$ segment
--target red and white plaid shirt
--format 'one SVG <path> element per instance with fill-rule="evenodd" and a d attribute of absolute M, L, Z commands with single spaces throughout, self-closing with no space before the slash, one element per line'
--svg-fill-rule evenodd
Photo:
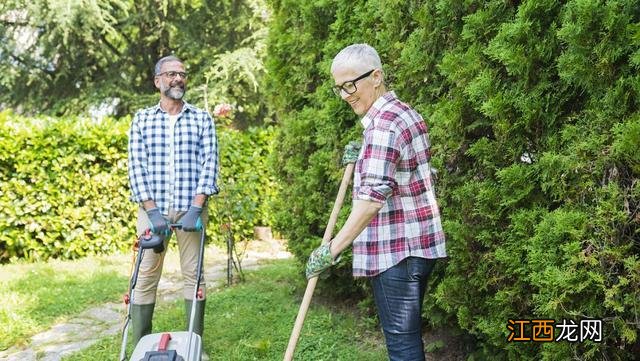
<path fill-rule="evenodd" d="M 367 276 L 374 276 L 390 268 L 409 256 L 433 259 L 446 257 L 445 240 L 431 178 L 429 142 L 426 123 L 417 112 L 397 98 L 394 92 L 388 92 L 377 99 L 361 121 L 364 127 L 364 140 L 355 168 L 353 198 L 383 203 L 383 207 L 366 228 L 353 242 L 353 273 L 354 277 Z"/>

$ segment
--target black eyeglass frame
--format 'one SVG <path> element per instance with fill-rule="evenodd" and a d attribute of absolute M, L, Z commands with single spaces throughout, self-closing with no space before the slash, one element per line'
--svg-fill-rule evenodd
<path fill-rule="evenodd" d="M 356 82 L 369 76 L 377 69 L 373 69 L 363 74 L 352 80 L 344 82 L 340 85 L 336 85 L 332 86 L 333 93 L 337 95 L 337 96 L 341 96 L 341 91 L 345 91 L 346 93 L 350 95 L 358 91 L 357 87 Z M 352 83 L 354 90 L 350 92 L 346 89 L 344 88 L 345 84 Z"/>
<path fill-rule="evenodd" d="M 187 72 L 171 71 L 167 71 L 156 74 L 156 76 L 168 75 L 166 76 L 172 79 L 176 78 L 176 76 L 180 75 L 183 79 L 187 79 L 188 75 L 188 73 Z"/>

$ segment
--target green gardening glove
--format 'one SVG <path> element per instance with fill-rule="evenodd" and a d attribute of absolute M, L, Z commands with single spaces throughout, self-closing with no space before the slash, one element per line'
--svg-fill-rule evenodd
<path fill-rule="evenodd" d="M 357 141 L 350 141 L 345 147 L 345 148 L 342 159 L 342 165 L 346 165 L 350 163 L 354 163 L 357 161 L 358 157 L 361 147 L 361 143 Z"/>
<path fill-rule="evenodd" d="M 308 260 L 306 267 L 306 278 L 309 279 L 317 276 L 333 265 L 334 265 L 339 261 L 340 257 L 334 260 L 330 252 L 330 242 L 326 242 L 328 243 L 323 244 L 314 250 L 311 254 Z"/>

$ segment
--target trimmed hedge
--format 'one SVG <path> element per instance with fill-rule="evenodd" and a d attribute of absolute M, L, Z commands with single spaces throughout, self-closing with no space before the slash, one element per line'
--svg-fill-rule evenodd
<path fill-rule="evenodd" d="M 0 113 L 0 263 L 17 260 L 39 261 L 51 258 L 73 258 L 128 249 L 135 236 L 135 217 L 136 205 L 129 200 L 130 193 L 127 176 L 127 130 L 131 119 L 107 119 L 99 123 L 73 118 L 23 118 L 6 111 Z M 209 205 L 210 217 L 208 232 L 210 239 L 222 243 L 227 235 L 221 231 L 221 224 L 230 222 L 236 240 L 250 238 L 253 234 L 253 227 L 258 225 L 271 226 L 270 200 L 277 194 L 278 188 L 266 164 L 274 134 L 273 128 L 251 129 L 244 132 L 218 127 L 221 170 L 219 184 L 221 191 L 219 195 L 212 198 Z"/>
<path fill-rule="evenodd" d="M 280 187 L 267 161 L 273 152 L 275 133 L 275 128 L 271 127 L 261 128 L 251 128 L 241 131 L 229 128 L 217 127 L 220 161 L 220 175 L 219 179 L 220 193 L 210 199 L 209 209 L 210 215 L 209 232 L 218 242 L 222 242 L 227 236 L 226 232 L 220 227 L 224 224 L 230 224 L 235 241 L 253 239 L 255 226 L 270 226 L 274 223 L 272 209 L 275 199 L 279 193 Z"/>
<path fill-rule="evenodd" d="M 531 0 L 519 2 L 501 1 L 312 1 L 272 0 L 274 15 L 269 41 L 268 84 L 273 109 L 280 127 L 276 157 L 278 176 L 290 186 L 282 190 L 281 199 L 289 204 L 288 211 L 275 214 L 278 227 L 290 241 L 289 247 L 303 263 L 321 236 L 340 180 L 339 160 L 344 144 L 360 137 L 360 125 L 348 106 L 331 94 L 330 61 L 343 46 L 366 41 L 380 52 L 391 89 L 421 112 L 431 128 L 433 163 L 438 170 L 437 195 L 442 209 L 449 256 L 435 271 L 425 303 L 425 315 L 433 325 L 457 325 L 476 337 L 479 357 L 502 359 L 604 359 L 631 359 L 640 353 L 638 333 L 640 329 L 640 151 L 640 7 L 637 1 L 574 0 L 565 2 Z M 507 319 L 579 319 L 603 318 L 604 342 L 508 343 Z M 348 260 L 332 271 L 332 288 L 352 289 Z M 342 222 L 349 210 L 342 211 Z"/>
<path fill-rule="evenodd" d="M 45 118 L 29 119 L 13 115 L 5 111 L 0 114 L 0 260 L 5 262 L 19 258 L 36 261 L 52 258 L 75 258 L 89 254 L 107 253 L 124 247 L 133 236 L 133 206 L 128 200 L 127 162 L 126 155 L 128 122 L 107 120 L 99 125 L 70 118 L 60 119 Z"/>

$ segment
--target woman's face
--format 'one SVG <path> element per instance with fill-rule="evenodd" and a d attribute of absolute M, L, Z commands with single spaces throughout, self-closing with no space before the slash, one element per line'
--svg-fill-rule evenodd
<path fill-rule="evenodd" d="M 341 64 L 333 68 L 332 74 L 336 87 L 342 99 L 349 103 L 355 113 L 360 116 L 365 115 L 370 108 L 380 95 L 378 89 L 382 83 L 382 77 L 380 69 L 365 69 L 361 66 L 345 65 Z M 348 93 L 356 89 L 352 94 Z"/>

